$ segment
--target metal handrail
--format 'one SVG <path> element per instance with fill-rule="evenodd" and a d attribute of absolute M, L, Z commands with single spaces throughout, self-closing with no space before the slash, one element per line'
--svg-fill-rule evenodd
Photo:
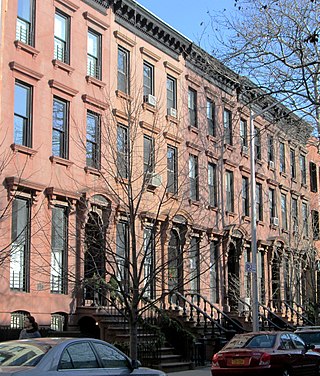
<path fill-rule="evenodd" d="M 294 313 L 300 318 L 302 319 L 303 323 L 304 323 L 308 324 L 312 326 L 316 324 L 307 317 L 301 313 L 296 309 L 288 303 L 286 301 L 282 301 L 282 302 L 285 306 L 287 308 Z M 303 308 L 300 304 L 293 301 L 292 301 L 296 306 L 303 309 L 304 311 L 304 306 Z"/>
<path fill-rule="evenodd" d="M 240 323 L 233 319 L 229 317 L 226 313 L 221 310 L 207 299 L 199 293 L 188 293 L 187 292 L 186 297 L 190 295 L 193 299 L 193 296 L 197 296 L 198 302 L 198 306 L 200 303 L 200 298 L 204 303 L 204 310 L 206 313 L 206 304 L 207 306 L 208 304 L 211 309 L 211 318 L 212 316 L 213 311 L 216 311 L 219 317 L 218 321 L 221 321 L 220 316 L 224 319 L 226 323 L 230 323 L 235 330 L 239 333 L 248 332 L 248 330 L 244 329 L 242 325 Z"/>

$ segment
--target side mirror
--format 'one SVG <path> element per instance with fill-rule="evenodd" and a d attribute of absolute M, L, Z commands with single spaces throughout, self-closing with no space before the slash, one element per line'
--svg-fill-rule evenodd
<path fill-rule="evenodd" d="M 138 360 L 131 360 L 131 366 L 132 370 L 137 369 L 140 367 L 141 367 L 141 362 Z"/>
<path fill-rule="evenodd" d="M 315 349 L 315 345 L 313 344 L 306 344 L 306 351 L 310 350 L 314 350 Z"/>

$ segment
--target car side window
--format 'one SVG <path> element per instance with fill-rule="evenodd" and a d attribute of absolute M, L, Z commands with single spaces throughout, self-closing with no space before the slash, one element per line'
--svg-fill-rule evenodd
<path fill-rule="evenodd" d="M 305 344 L 304 342 L 298 335 L 294 334 L 290 334 L 290 336 L 292 339 L 294 344 L 297 349 L 303 349 L 305 348 Z"/>
<path fill-rule="evenodd" d="M 128 366 L 128 360 L 120 353 L 115 349 L 107 345 L 95 342 L 93 345 L 98 354 L 98 355 L 102 362 L 104 368 L 127 368 Z"/>
<path fill-rule="evenodd" d="M 293 343 L 289 335 L 287 334 L 282 334 L 280 338 L 280 349 L 284 350 L 288 350 L 293 349 L 295 348 Z"/>
<path fill-rule="evenodd" d="M 66 348 L 62 354 L 59 365 L 58 369 L 77 369 L 96 368 L 100 368 L 96 357 L 93 351 L 88 342 L 81 342 L 79 343 L 72 344 Z"/>

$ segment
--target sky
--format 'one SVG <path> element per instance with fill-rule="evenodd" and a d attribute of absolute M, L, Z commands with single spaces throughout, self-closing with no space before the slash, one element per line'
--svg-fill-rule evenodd
<path fill-rule="evenodd" d="M 208 26 L 210 18 L 207 12 L 210 11 L 224 11 L 225 8 L 227 12 L 234 8 L 234 0 L 165 0 L 135 0 L 139 3 L 181 33 L 199 45 L 201 46 L 203 41 L 210 32 L 210 26 Z"/>

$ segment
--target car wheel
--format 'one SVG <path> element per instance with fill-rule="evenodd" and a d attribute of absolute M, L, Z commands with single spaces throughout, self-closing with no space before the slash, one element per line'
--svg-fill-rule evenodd
<path fill-rule="evenodd" d="M 291 372 L 287 369 L 286 369 L 282 371 L 281 376 L 291 376 Z"/>

